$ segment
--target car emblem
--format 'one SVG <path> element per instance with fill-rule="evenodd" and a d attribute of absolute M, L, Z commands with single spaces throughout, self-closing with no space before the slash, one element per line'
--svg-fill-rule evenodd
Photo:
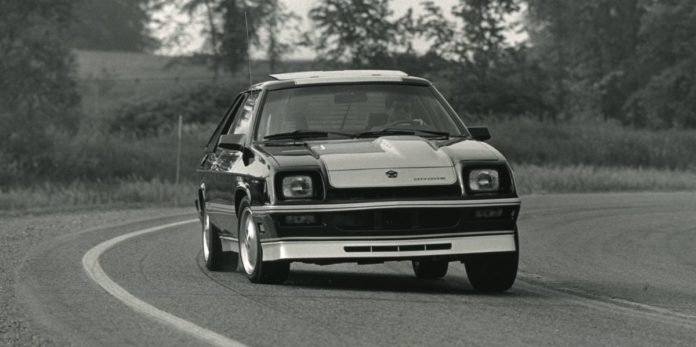
<path fill-rule="evenodd" d="M 388 178 L 397 178 L 398 174 L 398 172 L 393 170 L 390 170 L 385 173 Z"/>

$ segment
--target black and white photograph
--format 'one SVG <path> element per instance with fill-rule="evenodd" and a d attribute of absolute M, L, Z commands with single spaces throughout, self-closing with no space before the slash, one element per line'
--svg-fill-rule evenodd
<path fill-rule="evenodd" d="M 0 0 L 0 346 L 696 346 L 696 0 Z"/>

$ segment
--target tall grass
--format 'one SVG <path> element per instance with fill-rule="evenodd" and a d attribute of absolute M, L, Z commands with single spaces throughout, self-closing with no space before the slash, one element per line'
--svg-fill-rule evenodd
<path fill-rule="evenodd" d="M 696 191 L 696 172 L 690 171 L 675 171 L 656 169 L 602 167 L 581 165 L 571 166 L 543 166 L 526 164 L 528 165 L 514 165 L 517 190 L 522 194 L 546 193 L 611 192 L 634 191 Z"/>
<path fill-rule="evenodd" d="M 147 181 L 141 180 L 127 180 L 112 182 L 75 182 L 68 184 L 56 184 L 46 183 L 29 187 L 18 187 L 6 189 L 0 193 L 0 210 L 32 210 L 48 208 L 66 208 L 80 206 L 138 204 L 165 206 L 193 206 L 196 185 L 189 182 L 177 185 L 157 179 Z"/>
<path fill-rule="evenodd" d="M 579 165 L 617 167 L 676 169 L 696 169 L 696 130 L 660 130 L 632 129 L 608 122 L 582 122 L 578 121 L 558 122 L 543 122 L 528 118 L 511 119 L 477 122 L 489 126 L 493 137 L 490 143 L 496 147 L 512 162 L 540 165 L 551 165 L 574 166 Z"/>
<path fill-rule="evenodd" d="M 511 119 L 488 122 L 493 135 L 492 142 L 515 166 L 518 188 L 521 193 L 623 191 L 655 191 L 696 190 L 696 131 L 678 130 L 653 131 L 629 129 L 610 123 L 588 124 L 575 122 L 567 123 L 547 123 L 529 119 Z M 195 190 L 196 170 L 200 162 L 204 147 L 215 124 L 196 126 L 187 126 L 183 134 L 181 175 L 183 183 L 178 186 L 172 183 L 175 177 L 177 138 L 174 131 L 166 130 L 155 136 L 141 137 L 85 131 L 72 138 L 59 139 L 53 149 L 46 149 L 52 161 L 49 173 L 18 172 L 11 162 L 4 162 L 0 169 L 0 210 L 19 210 L 48 207 L 135 203 L 173 206 L 177 200 L 179 204 L 189 205 L 193 200 Z"/>
<path fill-rule="evenodd" d="M 147 181 L 135 179 L 108 183 L 104 182 L 89 183 L 77 182 L 66 184 L 54 184 L 46 183 L 29 187 L 7 189 L 0 194 L 0 210 L 32 210 L 82 207 L 90 207 L 99 205 L 193 206 L 196 186 L 192 181 L 178 185 L 157 179 Z M 682 191 L 687 190 L 696 191 L 696 173 L 655 169 L 613 168 L 585 166 L 562 166 L 515 165 L 515 174 L 518 190 L 521 194 L 554 193 L 645 191 Z"/>

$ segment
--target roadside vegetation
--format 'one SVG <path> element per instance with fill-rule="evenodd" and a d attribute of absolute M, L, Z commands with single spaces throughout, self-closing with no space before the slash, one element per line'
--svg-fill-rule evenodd
<path fill-rule="evenodd" d="M 658 131 L 636 130 L 605 122 L 579 124 L 575 122 L 550 123 L 528 118 L 512 118 L 507 120 L 479 121 L 473 123 L 489 125 L 494 138 L 490 142 L 502 151 L 512 162 L 519 190 L 521 194 L 646 191 L 671 191 L 696 190 L 696 151 L 688 150 L 696 147 L 696 130 L 662 130 Z M 27 177 L 22 183 L 9 188 L 3 188 L 0 197 L 0 210 L 25 210 L 79 206 L 139 204 L 167 206 L 192 206 L 196 183 L 196 169 L 202 154 L 202 148 L 216 124 L 202 123 L 185 127 L 182 138 L 182 156 L 181 181 L 178 186 L 174 183 L 176 162 L 176 134 L 174 129 L 164 129 L 150 136 L 81 134 L 54 148 L 56 178 L 65 176 L 65 180 L 43 181 Z"/>
<path fill-rule="evenodd" d="M 248 42 L 256 53 L 264 52 L 264 61 L 256 60 L 251 73 L 254 81 L 261 81 L 270 73 L 317 69 L 398 69 L 432 80 L 470 125 L 489 125 L 493 143 L 515 165 L 521 193 L 696 190 L 696 3 L 692 0 L 659 1 L 549 0 L 460 0 L 448 8 L 435 1 L 421 1 L 416 9 L 396 14 L 393 0 L 328 0 L 314 3 L 304 18 L 310 25 L 299 25 L 300 17 L 287 6 L 291 1 L 269 0 L 154 0 L 85 2 L 8 0 L 0 9 L 0 210 L 131 203 L 189 206 L 203 144 L 237 92 L 248 84 L 246 65 Z M 178 56 L 161 57 L 150 53 L 161 47 L 177 53 L 188 37 L 201 37 L 201 49 Z M 177 135 L 176 126 L 179 115 L 184 119 L 180 183 L 175 185 Z M 292 61 L 287 58 L 298 46 L 315 53 L 315 60 Z M 149 28 L 167 24 L 171 37 L 157 37 Z M 418 40 L 430 43 L 427 49 L 418 53 L 412 44 Z M 512 32 L 521 33 L 519 43 L 509 39 Z M 246 11 L 249 25 L 248 40 L 243 19 Z"/>
<path fill-rule="evenodd" d="M 121 179 L 108 182 L 75 182 L 67 184 L 44 183 L 27 187 L 11 188 L 0 193 L 0 210 L 38 210 L 49 209 L 53 210 L 72 209 L 77 207 L 92 208 L 100 206 L 170 206 L 192 207 L 197 184 L 191 179 L 176 185 L 171 180 L 153 179 Z M 614 192 L 627 192 L 650 191 L 662 192 L 677 191 L 696 191 L 696 171 L 677 171 L 649 168 L 607 167 L 582 165 L 572 166 L 546 166 L 529 164 L 513 165 L 519 193 L 524 194 Z"/>

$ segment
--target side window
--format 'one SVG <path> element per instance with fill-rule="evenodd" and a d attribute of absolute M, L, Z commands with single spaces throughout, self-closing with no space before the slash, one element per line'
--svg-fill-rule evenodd
<path fill-rule="evenodd" d="M 236 113 L 233 121 L 227 133 L 228 134 L 243 134 L 248 135 L 250 131 L 252 119 L 253 112 L 256 101 L 259 95 L 259 91 L 249 94 L 243 105 Z"/>
<path fill-rule="evenodd" d="M 224 130 L 228 129 L 233 115 L 241 109 L 240 105 L 244 100 L 245 95 L 240 93 L 237 97 L 230 108 L 227 111 L 215 130 L 208 142 L 206 146 L 206 152 L 214 152 L 220 135 Z"/>

